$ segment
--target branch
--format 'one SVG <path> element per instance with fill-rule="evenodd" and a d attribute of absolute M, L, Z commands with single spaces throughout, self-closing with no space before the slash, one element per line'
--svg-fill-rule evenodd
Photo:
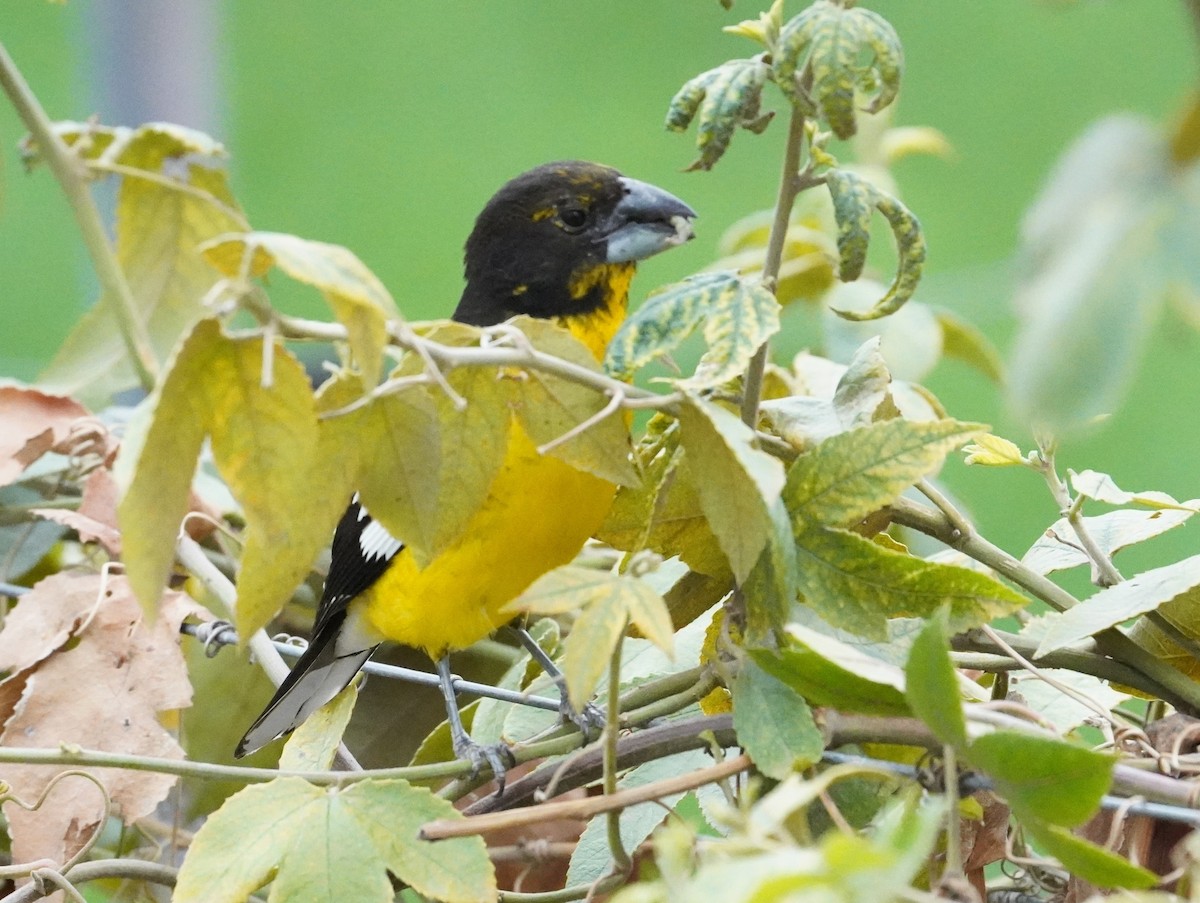
<path fill-rule="evenodd" d="M 77 159 L 55 131 L 51 122 L 4 46 L 0 42 L 0 84 L 35 141 L 67 199 L 104 292 L 102 296 L 111 307 L 129 356 L 142 388 L 149 391 L 154 387 L 158 366 L 146 327 L 141 320 L 134 297 L 110 243 L 102 220 Z"/>
<path fill-rule="evenodd" d="M 427 840 L 439 840 L 486 833 L 507 828 L 521 827 L 559 819 L 588 819 L 595 815 L 680 793 L 726 778 L 751 768 L 752 764 L 748 756 L 742 754 L 704 769 L 638 787 L 596 797 L 547 803 L 508 812 L 499 812 L 453 819 L 441 819 L 426 823 L 421 829 L 420 836 Z"/>
<path fill-rule="evenodd" d="M 794 106 L 791 113 L 782 171 L 761 278 L 764 285 L 774 293 L 776 289 L 793 206 L 801 186 L 799 175 L 805 128 L 805 116 Z M 756 352 L 750 363 L 745 376 L 741 412 L 742 420 L 752 428 L 756 427 L 764 373 L 769 352 L 769 343 L 764 343 Z"/>
<path fill-rule="evenodd" d="M 889 510 L 894 521 L 928 535 L 982 563 L 1059 611 L 1064 611 L 1079 604 L 1079 600 L 1044 576 L 1034 571 L 974 531 L 965 536 L 940 512 L 901 498 L 891 505 Z M 1189 715 L 1200 713 L 1200 685 L 1134 642 L 1116 627 L 1096 633 L 1095 639 L 1101 651 L 1142 673 L 1154 686 L 1153 693 Z"/>

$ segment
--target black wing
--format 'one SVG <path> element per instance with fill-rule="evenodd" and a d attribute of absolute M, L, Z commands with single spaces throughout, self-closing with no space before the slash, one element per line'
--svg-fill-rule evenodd
<path fill-rule="evenodd" d="M 315 634 L 332 618 L 344 612 L 350 601 L 369 587 L 386 571 L 390 562 L 403 548 L 403 543 L 391 536 L 362 506 L 356 493 L 337 526 L 332 543 L 330 568 L 326 580 L 314 627 Z"/>

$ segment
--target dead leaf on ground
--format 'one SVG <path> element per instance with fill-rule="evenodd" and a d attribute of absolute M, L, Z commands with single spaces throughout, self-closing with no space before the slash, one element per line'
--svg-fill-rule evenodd
<path fill-rule="evenodd" d="M 191 614 L 207 619 L 207 612 L 183 593 L 166 593 L 154 624 L 148 623 L 123 577 L 110 577 L 102 589 L 101 576 L 56 576 L 41 582 L 10 614 L 0 638 L 0 666 L 24 666 L 2 683 L 24 680 L 25 689 L 0 734 L 0 746 L 50 749 L 66 744 L 118 753 L 183 758 L 183 750 L 159 722 L 159 712 L 190 706 L 191 689 L 179 643 L 179 624 Z M 84 779 L 62 781 L 37 812 L 27 812 L 10 803 L 4 805 L 15 862 L 46 858 L 61 863 L 78 850 L 100 822 L 104 810 L 98 789 Z M 112 802 L 112 812 L 128 824 L 151 813 L 176 781 L 173 776 L 104 768 L 88 768 L 105 786 Z M 14 764 L 0 767 L 0 778 L 11 785 L 14 796 L 33 802 L 62 767 Z"/>

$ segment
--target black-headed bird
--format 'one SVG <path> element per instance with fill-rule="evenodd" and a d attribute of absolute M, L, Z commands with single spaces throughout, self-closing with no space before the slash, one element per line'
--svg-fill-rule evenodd
<path fill-rule="evenodd" d="M 607 514 L 615 489 L 612 483 L 539 452 L 515 418 L 510 427 L 506 456 L 489 489 L 487 499 L 456 540 L 422 568 L 406 550 L 402 537 L 394 537 L 354 498 L 337 527 L 332 544 L 331 562 L 309 646 L 237 748 L 240 757 L 291 731 L 345 687 L 382 641 L 390 641 L 420 648 L 436 661 L 456 753 L 478 769 L 485 761 L 502 781 L 504 768 L 500 749 L 476 745 L 462 728 L 452 685 L 448 652 L 469 647 L 504 624 L 501 609 L 543 574 L 573 559 Z M 484 207 L 464 248 L 465 287 L 453 319 L 472 325 L 491 326 L 521 314 L 557 321 L 584 343 L 599 360 L 626 315 L 629 286 L 638 261 L 690 239 L 693 210 L 672 194 L 603 166 L 576 160 L 542 165 L 509 181 Z M 580 721 L 562 694 L 564 715 Z"/>

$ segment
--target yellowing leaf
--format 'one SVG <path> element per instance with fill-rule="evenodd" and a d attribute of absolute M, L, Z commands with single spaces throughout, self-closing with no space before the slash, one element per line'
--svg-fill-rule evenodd
<path fill-rule="evenodd" d="M 299 778 L 280 778 L 269 783 L 253 785 L 230 797 L 197 833 L 182 866 L 173 898 L 177 903 L 238 903 L 272 878 L 271 899 L 302 903 L 333 900 L 392 901 L 394 894 L 388 872 L 423 895 L 450 903 L 483 903 L 497 899 L 495 877 L 481 837 L 458 838 L 434 843 L 419 839 L 420 826 L 431 820 L 460 817 L 451 804 L 401 780 L 362 781 L 343 788 L 314 786 Z"/>
<path fill-rule="evenodd" d="M 926 253 L 925 241 L 918 220 L 899 200 L 884 192 L 867 180 L 849 170 L 833 169 L 826 173 L 826 185 L 832 198 L 838 227 L 838 244 L 841 266 L 840 279 L 851 282 L 861 274 L 868 249 L 870 223 L 873 211 L 878 210 L 888 222 L 897 244 L 898 264 L 896 276 L 884 296 L 867 312 L 834 309 L 839 316 L 852 320 L 873 320 L 894 312 L 906 303 L 915 292 L 923 269 Z"/>
<path fill-rule="evenodd" d="M 966 456 L 964 463 L 970 465 L 993 466 L 1005 466 L 1022 465 L 1027 462 L 1018 446 L 1008 440 L 990 433 L 985 433 L 976 437 L 975 442 L 962 448 Z"/>
<path fill-rule="evenodd" d="M 145 403 L 155 414 L 140 443 L 127 441 L 120 451 L 119 469 L 134 474 L 118 507 L 118 520 L 121 527 L 125 567 L 131 586 L 142 605 L 152 612 L 163 590 L 175 556 L 175 537 L 188 507 L 188 496 L 201 447 L 207 432 L 208 413 L 202 386 L 223 342 L 218 324 L 212 320 L 201 321 L 179 349 L 167 373 Z"/>
<path fill-rule="evenodd" d="M 1146 571 L 1130 579 L 1099 591 L 1080 604 L 1062 613 L 1051 625 L 1038 648 L 1037 658 L 1136 616 L 1157 609 L 1162 605 L 1187 593 L 1192 594 L 1200 584 L 1200 554 L 1168 565 Z"/>
<path fill-rule="evenodd" d="M 889 105 L 898 93 L 903 64 L 902 48 L 898 37 L 889 23 L 876 13 L 860 7 L 846 7 L 830 0 L 818 0 L 782 27 L 774 54 L 775 80 L 783 92 L 803 113 L 822 117 L 839 138 L 847 139 L 856 132 L 856 91 L 867 96 L 866 111 L 874 113 Z M 803 87 L 800 77 L 806 71 L 811 77 L 811 87 Z"/>
<path fill-rule="evenodd" d="M 516 417 L 536 444 L 551 446 L 547 453 L 577 468 L 623 486 L 636 486 L 640 480 L 630 460 L 630 441 L 626 418 L 620 411 L 612 411 L 599 421 L 592 420 L 608 407 L 610 399 L 601 392 L 536 368 L 530 368 L 512 381 L 515 394 L 514 409 Z M 599 372 L 595 359 L 587 348 L 566 330 L 548 320 L 520 317 L 513 323 L 523 331 L 537 349 L 592 371 Z M 586 429 L 577 432 L 579 425 L 590 422 Z"/>
<path fill-rule="evenodd" d="M 226 182 L 223 148 L 206 135 L 179 126 L 151 123 L 133 131 L 117 130 L 105 156 L 123 167 L 146 172 L 150 178 L 122 175 L 117 194 L 116 227 L 116 254 L 156 357 L 164 361 L 183 334 L 206 313 L 201 303 L 218 278 L 199 256 L 197 245 L 219 234 L 245 228 L 244 221 Z M 103 407 L 115 392 L 138 385 L 111 307 L 115 300 L 106 296 L 80 320 L 42 376 L 40 384 Z"/>
<path fill-rule="evenodd" d="M 942 329 L 943 352 L 946 357 L 957 359 L 971 366 L 996 383 L 1001 383 L 1004 378 L 1004 365 L 1000 354 L 984 332 L 967 320 L 948 310 L 937 308 L 935 312 Z"/>
<path fill-rule="evenodd" d="M 770 69 L 761 58 L 731 60 L 692 79 L 683 86 L 671 100 L 666 121 L 667 130 L 683 132 L 698 114 L 697 143 L 700 156 L 687 170 L 709 170 L 724 154 L 738 125 L 759 134 L 766 128 L 775 113 L 761 113 L 761 92 Z"/>
<path fill-rule="evenodd" d="M 701 324 L 708 347 L 702 366 L 694 376 L 679 381 L 679 385 L 694 389 L 718 385 L 741 373 L 757 349 L 779 329 L 779 306 L 775 298 L 758 283 L 729 270 L 695 275 L 653 294 L 623 325 L 609 346 L 604 368 L 621 378 L 626 378 L 658 356 L 669 354 Z"/>
<path fill-rule="evenodd" d="M 578 710 L 590 698 L 607 668 L 627 624 L 632 621 L 645 636 L 669 654 L 673 647 L 673 629 L 665 601 L 644 582 L 629 576 L 569 565 L 551 571 L 538 579 L 504 610 L 509 613 L 526 612 L 553 615 L 576 611 L 578 615 L 564 644 L 563 669 L 570 701 Z"/>
<path fill-rule="evenodd" d="M 287 740 L 279 760 L 279 770 L 284 771 L 317 772 L 327 770 L 331 768 L 344 732 L 352 714 L 357 700 L 357 685 L 351 684 L 331 700 L 303 721 Z"/>
<path fill-rule="evenodd" d="M 324 294 L 336 317 L 347 328 L 349 343 L 367 386 L 372 388 L 378 381 L 387 339 L 387 319 L 400 317 L 394 303 L 384 286 L 356 255 L 341 246 L 303 239 L 287 234 L 264 232 L 252 232 L 234 236 L 225 236 L 205 244 L 200 250 L 208 262 L 229 278 L 259 276 L 276 265 L 294 279 L 315 286 Z"/>
<path fill-rule="evenodd" d="M 957 631 L 982 624 L 1024 606 L 1025 598 L 989 576 L 958 567 L 940 564 L 887 550 L 871 541 L 851 532 L 816 527 L 797 533 L 796 542 L 800 590 L 808 604 L 829 623 L 865 638 L 882 640 L 887 636 L 886 619 L 900 617 L 928 617 L 946 604 L 950 608 L 950 630 Z"/>
<path fill-rule="evenodd" d="M 915 482 L 937 469 L 948 453 L 982 431 L 979 425 L 950 420 L 922 422 L 894 419 L 875 423 L 831 437 L 793 463 L 789 470 L 783 498 L 798 530 L 813 525 L 849 526 L 894 500 Z"/>
<path fill-rule="evenodd" d="M 755 433 L 735 415 L 713 403 L 690 395 L 680 411 L 681 441 L 695 482 L 699 503 L 738 581 L 744 582 L 766 544 L 772 529 L 770 509 L 779 497 L 784 485 L 783 467 L 779 461 L 755 447 Z"/>

